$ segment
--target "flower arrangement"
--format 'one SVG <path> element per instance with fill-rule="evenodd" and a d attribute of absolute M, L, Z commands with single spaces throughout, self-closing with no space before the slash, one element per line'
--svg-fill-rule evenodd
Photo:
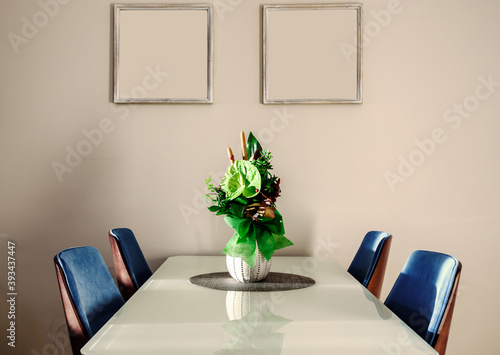
<path fill-rule="evenodd" d="M 210 176 L 206 181 L 208 189 L 207 197 L 213 204 L 207 208 L 218 215 L 225 215 L 224 220 L 235 232 L 223 250 L 224 254 L 234 257 L 239 257 L 253 268 L 258 249 L 268 262 L 276 250 L 293 245 L 293 243 L 284 236 L 285 232 L 282 216 L 276 208 L 275 202 L 280 195 L 280 187 L 281 179 L 270 173 L 273 168 L 271 164 L 272 155 L 270 151 L 264 150 L 253 134 L 249 132 L 248 141 L 245 141 L 245 134 L 241 131 L 242 160 L 235 160 L 231 148 L 228 146 L 228 154 L 231 165 L 227 170 L 219 186 L 214 185 Z"/>

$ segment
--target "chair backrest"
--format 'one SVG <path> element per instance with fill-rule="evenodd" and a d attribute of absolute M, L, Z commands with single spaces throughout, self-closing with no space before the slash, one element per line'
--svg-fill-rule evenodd
<path fill-rule="evenodd" d="M 418 250 L 412 253 L 408 259 L 387 298 L 385 304 L 394 313 L 440 353 L 440 355 L 444 355 L 450 327 L 462 265 L 458 260 L 451 256 L 435 252 Z"/>
<path fill-rule="evenodd" d="M 126 301 L 151 277 L 152 273 L 133 232 L 127 228 L 117 228 L 109 231 L 109 238 L 118 285 L 121 292 Z"/>
<path fill-rule="evenodd" d="M 73 353 L 80 354 L 80 348 L 116 313 L 124 303 L 123 299 L 99 251 L 93 247 L 87 246 L 66 249 L 58 253 L 54 258 L 55 267 L 65 314 L 68 326 Z"/>
<path fill-rule="evenodd" d="M 382 287 L 392 239 L 392 235 L 386 232 L 370 231 L 365 236 L 348 269 L 349 273 L 379 299 Z"/>

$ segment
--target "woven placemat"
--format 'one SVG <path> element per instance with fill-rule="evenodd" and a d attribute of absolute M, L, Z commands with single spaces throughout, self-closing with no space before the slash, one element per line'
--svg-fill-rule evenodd
<path fill-rule="evenodd" d="M 309 287 L 315 284 L 314 280 L 308 277 L 293 274 L 273 272 L 270 272 L 264 280 L 252 283 L 242 283 L 235 280 L 230 276 L 229 272 L 219 272 L 213 273 L 203 274 L 191 277 L 188 281 L 192 284 L 217 290 L 234 291 L 266 292 L 277 291 L 282 291 L 299 289 Z"/>

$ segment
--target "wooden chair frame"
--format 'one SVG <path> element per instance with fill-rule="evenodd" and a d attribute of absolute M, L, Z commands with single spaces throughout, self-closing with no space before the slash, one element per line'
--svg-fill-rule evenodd
<path fill-rule="evenodd" d="M 380 300 L 380 296 L 383 284 L 386 269 L 389 256 L 392 239 L 392 235 L 389 235 L 383 244 L 381 252 L 373 273 L 372 277 L 369 283 L 366 288 Z"/>
<path fill-rule="evenodd" d="M 128 269 L 124 260 L 123 253 L 115 237 L 110 230 L 108 233 L 116 276 L 119 290 L 123 297 L 126 302 L 137 290 L 133 282 Z"/>
<path fill-rule="evenodd" d="M 64 311 L 69 333 L 72 350 L 74 355 L 80 355 L 80 349 L 88 342 L 89 338 L 85 332 L 80 319 L 78 315 L 68 288 L 67 281 L 63 274 L 62 269 L 55 256 L 54 262 Z"/>
<path fill-rule="evenodd" d="M 454 281 L 453 288 L 444 313 L 440 325 L 438 329 L 437 338 L 434 348 L 440 355 L 445 355 L 451 324 L 454 309 L 458 290 L 459 281 L 461 274 L 462 265 L 459 261 L 459 263 Z"/>

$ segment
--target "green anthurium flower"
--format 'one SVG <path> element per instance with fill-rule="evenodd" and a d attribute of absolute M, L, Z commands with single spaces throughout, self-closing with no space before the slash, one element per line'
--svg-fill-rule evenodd
<path fill-rule="evenodd" d="M 239 160 L 234 163 L 226 172 L 221 184 L 221 189 L 225 192 L 228 199 L 233 200 L 239 196 L 242 195 L 247 198 L 255 197 L 260 192 L 261 186 L 261 177 L 257 168 L 249 161 Z"/>

